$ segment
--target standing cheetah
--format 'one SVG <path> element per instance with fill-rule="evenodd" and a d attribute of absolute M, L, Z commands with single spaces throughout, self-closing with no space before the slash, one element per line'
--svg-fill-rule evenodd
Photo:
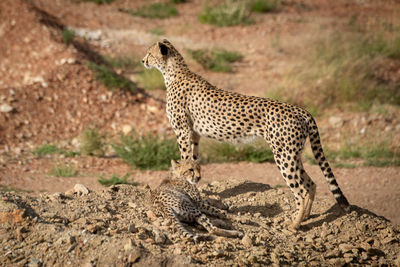
<path fill-rule="evenodd" d="M 306 111 L 296 106 L 275 100 L 259 97 L 242 95 L 238 93 L 225 91 L 217 88 L 198 75 L 190 71 L 182 56 L 169 41 L 165 40 L 153 45 L 149 48 L 146 55 L 142 61 L 146 68 L 157 68 L 163 75 L 167 89 L 167 103 L 166 112 L 173 129 L 176 135 L 182 159 L 198 159 L 198 147 L 200 135 L 221 141 L 236 143 L 256 137 L 262 137 L 269 145 L 274 155 L 275 161 L 285 181 L 295 196 L 296 202 L 296 212 L 290 228 L 294 230 L 298 229 L 301 222 L 309 217 L 316 192 L 316 185 L 305 171 L 303 167 L 301 156 L 307 137 L 309 137 L 313 153 L 325 177 L 330 189 L 341 208 L 347 211 L 350 205 L 338 185 L 331 169 L 324 155 L 317 126 L 313 117 Z"/>
<path fill-rule="evenodd" d="M 171 161 L 171 172 L 169 177 L 163 180 L 161 184 L 158 188 L 151 192 L 151 201 L 157 214 L 168 217 L 175 224 L 175 228 L 181 231 L 184 237 L 191 238 L 197 241 L 200 236 L 191 233 L 182 225 L 181 221 L 190 222 L 196 222 L 203 226 L 206 230 L 212 234 L 230 237 L 241 237 L 242 233 L 237 231 L 221 229 L 213 225 L 205 214 L 207 214 L 221 218 L 227 218 L 226 212 L 218 209 L 210 205 L 207 201 L 203 200 L 195 184 L 199 180 L 200 174 L 200 166 L 197 161 L 189 160 L 181 160 L 181 162 Z"/>

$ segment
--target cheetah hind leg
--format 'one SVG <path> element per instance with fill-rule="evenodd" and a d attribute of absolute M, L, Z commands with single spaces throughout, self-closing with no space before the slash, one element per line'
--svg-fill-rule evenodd
<path fill-rule="evenodd" d="M 204 214 L 200 214 L 202 215 L 196 218 L 197 223 L 198 223 L 204 227 L 209 233 L 214 234 L 219 236 L 230 237 L 237 237 L 241 238 L 243 235 L 243 233 L 239 231 L 233 230 L 228 230 L 216 227 L 211 222 Z"/>
<path fill-rule="evenodd" d="M 226 219 L 227 217 L 227 212 L 211 205 L 207 200 L 203 200 L 200 204 L 199 207 L 200 211 L 204 213 L 209 215 L 214 216 L 221 219 Z"/>
<path fill-rule="evenodd" d="M 298 165 L 300 170 L 300 174 L 302 185 L 304 188 L 305 186 L 305 191 L 309 193 L 305 195 L 305 201 L 304 205 L 305 207 L 305 211 L 303 216 L 303 220 L 307 220 L 309 218 L 314 200 L 316 192 L 316 185 L 305 171 L 301 160 L 298 160 Z"/>
<path fill-rule="evenodd" d="M 188 231 L 182 224 L 175 213 L 172 209 L 168 209 L 166 214 L 170 220 L 171 220 L 174 225 L 175 229 L 176 229 L 180 232 L 183 237 L 187 239 L 191 239 L 195 241 L 196 242 L 202 237 Z"/>

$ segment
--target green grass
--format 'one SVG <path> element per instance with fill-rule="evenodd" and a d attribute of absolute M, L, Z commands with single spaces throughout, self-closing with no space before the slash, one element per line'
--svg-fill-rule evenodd
<path fill-rule="evenodd" d="M 35 155 L 41 157 L 52 154 L 59 153 L 62 151 L 56 146 L 51 144 L 44 144 L 34 149 L 32 152 Z"/>
<path fill-rule="evenodd" d="M 31 190 L 21 189 L 7 186 L 3 185 L 0 184 L 0 191 L 5 192 L 21 192 L 30 193 L 34 191 Z"/>
<path fill-rule="evenodd" d="M 207 2 L 204 6 L 198 18 L 201 23 L 212 24 L 212 25 L 221 26 L 247 25 L 254 23 L 254 20 L 249 17 L 251 13 L 248 7 L 248 3 L 245 1 L 234 1 L 228 0 L 223 3 L 218 5 L 209 5 Z"/>
<path fill-rule="evenodd" d="M 161 36 L 161 35 L 165 35 L 166 32 L 165 31 L 163 28 L 154 28 L 150 30 L 150 33 L 154 35 Z"/>
<path fill-rule="evenodd" d="M 121 177 L 119 176 L 114 174 L 109 178 L 108 179 L 102 176 L 98 179 L 98 182 L 104 186 L 106 186 L 108 187 L 113 185 L 122 184 L 138 185 L 138 183 L 134 182 L 129 182 L 127 181 L 130 176 L 130 175 L 128 172 L 127 174 Z"/>
<path fill-rule="evenodd" d="M 134 59 L 131 57 L 119 57 L 121 56 L 113 57 L 105 56 L 104 58 L 105 60 L 111 67 L 119 69 L 123 69 L 125 70 L 132 69 L 130 70 L 137 68 L 139 65 L 140 64 L 138 60 Z"/>
<path fill-rule="evenodd" d="M 146 69 L 139 73 L 138 78 L 138 82 L 144 89 L 149 90 L 161 89 L 164 90 L 166 89 L 164 79 L 161 73 L 156 69 Z"/>
<path fill-rule="evenodd" d="M 179 159 L 180 155 L 176 140 L 151 134 L 140 136 L 134 132 L 130 135 L 122 135 L 119 144 L 114 144 L 113 147 L 117 155 L 134 168 L 156 170 L 164 170 L 168 169 L 172 159 Z"/>
<path fill-rule="evenodd" d="M 251 11 L 259 13 L 265 13 L 272 12 L 276 11 L 279 5 L 279 1 L 277 0 L 254 0 L 250 2 L 250 7 Z"/>
<path fill-rule="evenodd" d="M 307 108 L 314 107 L 314 113 L 319 113 L 324 109 L 335 107 L 346 110 L 357 111 L 370 111 L 371 107 L 382 105 L 400 106 L 400 80 L 396 79 L 390 66 L 396 66 L 400 57 L 400 33 L 396 30 L 398 26 L 385 27 L 387 20 L 383 18 L 372 23 L 366 23 L 353 16 L 348 25 L 344 25 L 332 32 L 320 31 L 315 38 L 303 40 L 299 39 L 305 49 L 301 50 L 292 50 L 287 44 L 284 51 L 295 54 L 299 63 L 293 65 L 287 64 L 287 71 L 273 89 L 268 90 L 279 92 L 283 100 Z M 284 44 L 279 44 L 281 49 Z"/>
<path fill-rule="evenodd" d="M 78 173 L 73 167 L 66 165 L 58 165 L 56 166 L 55 166 L 51 169 L 49 174 L 53 176 L 60 177 L 73 177 L 77 175 Z"/>
<path fill-rule="evenodd" d="M 97 128 L 93 128 L 89 127 L 84 130 L 81 136 L 81 151 L 82 155 L 98 156 L 100 157 L 104 156 L 104 135 L 103 135 L 99 132 Z"/>
<path fill-rule="evenodd" d="M 140 17 L 154 19 L 154 18 L 163 19 L 178 15 L 178 11 L 173 3 L 154 3 L 153 4 L 145 5 L 136 10 L 128 10 L 127 12 L 133 16 L 138 16 Z"/>
<path fill-rule="evenodd" d="M 231 64 L 242 59 L 243 55 L 238 52 L 232 51 L 228 51 L 224 49 L 219 49 L 215 48 L 210 50 L 203 49 L 193 50 L 188 50 L 188 52 L 193 59 L 200 64 L 206 69 L 217 72 L 232 72 L 233 70 Z"/>
<path fill-rule="evenodd" d="M 73 41 L 75 37 L 75 33 L 74 31 L 67 28 L 64 28 L 62 31 L 62 38 L 64 43 L 68 45 Z"/>
<path fill-rule="evenodd" d="M 200 157 L 203 163 L 207 163 L 214 162 L 218 163 L 223 162 L 236 162 L 243 161 L 259 163 L 266 162 L 274 162 L 274 157 L 271 150 L 267 146 L 266 144 L 258 144 L 258 142 L 255 144 L 249 144 L 237 146 L 225 143 L 220 143 L 215 141 L 207 140 L 205 144 L 200 145 Z"/>
<path fill-rule="evenodd" d="M 339 149 L 334 151 L 329 149 L 328 147 L 324 149 L 325 155 L 328 161 L 332 162 L 333 166 L 345 168 L 353 168 L 361 165 L 364 166 L 374 166 L 378 167 L 391 166 L 400 166 L 400 152 L 390 150 L 387 142 L 378 143 L 374 144 L 372 142 L 362 146 L 355 144 L 354 145 L 346 144 Z M 307 161 L 312 164 L 316 164 L 315 158 L 311 155 L 306 155 Z M 361 162 L 357 164 L 351 161 Z"/>
<path fill-rule="evenodd" d="M 115 0 L 73 0 L 76 2 L 93 2 L 97 4 L 109 4 Z"/>
<path fill-rule="evenodd" d="M 137 87 L 135 83 L 134 83 L 128 79 L 116 73 L 111 69 L 105 65 L 99 65 L 92 62 L 89 62 L 89 68 L 93 70 L 96 74 L 96 79 L 106 86 L 109 90 L 113 90 L 117 88 L 123 90 L 128 91 L 134 93 L 137 91 Z"/>
<path fill-rule="evenodd" d="M 67 157 L 74 157 L 81 154 L 77 151 L 69 151 L 62 149 L 58 148 L 56 145 L 50 144 L 45 144 L 35 148 L 32 152 L 33 154 L 39 157 L 42 157 L 47 155 L 58 154 L 62 154 L 66 156 Z"/>

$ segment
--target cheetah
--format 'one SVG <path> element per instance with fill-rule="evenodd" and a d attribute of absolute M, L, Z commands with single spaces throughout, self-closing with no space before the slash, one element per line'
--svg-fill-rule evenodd
<path fill-rule="evenodd" d="M 188 222 L 196 222 L 205 228 L 209 233 L 227 237 L 240 237 L 244 234 L 238 231 L 221 229 L 212 224 L 210 220 L 205 214 L 211 215 L 223 219 L 227 219 L 227 213 L 224 211 L 212 206 L 205 200 L 203 200 L 195 184 L 200 178 L 200 166 L 197 161 L 189 160 L 182 160 L 179 162 L 171 160 L 171 171 L 169 177 L 163 180 L 159 187 L 151 192 L 151 201 L 153 205 L 155 213 L 159 215 L 164 216 L 172 220 L 176 228 L 180 231 L 184 238 L 188 238 L 195 241 L 199 241 L 201 236 L 191 233 L 182 225 L 181 221 Z"/>
<path fill-rule="evenodd" d="M 285 181 L 295 196 L 296 204 L 296 209 L 289 229 L 296 231 L 300 226 L 301 222 L 309 218 L 316 191 L 316 185 L 304 169 L 301 156 L 307 137 L 309 138 L 313 153 L 339 206 L 345 211 L 349 211 L 349 203 L 339 187 L 332 171 L 324 155 L 316 122 L 310 113 L 303 109 L 294 105 L 267 98 L 248 96 L 237 93 L 219 89 L 208 82 L 203 78 L 189 69 L 182 56 L 167 39 L 154 44 L 148 48 L 147 53 L 142 61 L 146 68 L 156 68 L 162 73 L 166 86 L 166 114 L 176 135 L 178 144 L 182 159 L 198 160 L 198 149 L 200 136 L 206 137 L 220 141 L 234 143 L 244 142 L 255 137 L 261 137 L 268 143 L 274 155 L 275 162 Z"/>

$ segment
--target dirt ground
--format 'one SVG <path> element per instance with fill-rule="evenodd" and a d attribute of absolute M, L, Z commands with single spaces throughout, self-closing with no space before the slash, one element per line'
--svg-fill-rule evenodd
<path fill-rule="evenodd" d="M 271 84 L 282 78 L 285 67 L 295 59 L 293 53 L 305 44 L 299 36 L 311 36 L 317 28 L 334 27 L 356 13 L 366 17 L 391 16 L 400 8 L 393 0 L 381 5 L 368 1 L 359 2 L 337 1 L 286 1 L 279 13 L 258 16 L 255 25 L 220 28 L 198 23 L 197 16 L 204 1 L 195 0 L 179 5 L 179 16 L 163 20 L 134 17 L 117 10 L 137 7 L 148 1 L 114 1 L 110 6 L 64 0 L 5 0 L 0 3 L 0 182 L 3 187 L 14 188 L 13 193 L 1 192 L 0 218 L 5 218 L 0 227 L 1 245 L 0 262 L 4 265 L 82 265 L 89 266 L 133 263 L 171 266 L 196 264 L 221 265 L 234 262 L 239 266 L 285 264 L 343 265 L 347 263 L 400 265 L 399 235 L 400 167 L 381 167 L 333 168 L 340 187 L 353 206 L 353 212 L 344 215 L 338 211 L 318 166 L 305 164 L 306 169 L 317 184 L 317 198 L 312 217 L 297 234 L 288 233 L 281 225 L 291 213 L 292 197 L 274 164 L 237 163 L 207 164 L 202 166 L 202 192 L 230 210 L 235 217 L 227 227 L 242 229 L 248 238 L 241 240 L 219 238 L 217 242 L 196 244 L 177 242 L 167 226 L 146 212 L 145 200 L 148 189 L 157 186 L 166 175 L 166 171 L 137 171 L 108 153 L 106 158 L 82 157 L 68 158 L 58 155 L 39 158 L 30 152 L 42 143 L 53 143 L 69 149 L 79 149 L 79 136 L 86 127 L 94 125 L 108 134 L 111 139 L 127 128 L 141 132 L 172 133 L 166 117 L 163 92 L 146 92 L 140 89 L 135 93 L 110 91 L 96 80 L 86 61 L 98 61 L 101 55 L 143 55 L 150 44 L 166 36 L 179 50 L 217 46 L 239 51 L 245 55 L 244 60 L 236 65 L 235 73 L 222 74 L 207 71 L 187 57 L 190 67 L 218 86 L 248 94 L 264 96 Z M 385 114 L 344 111 L 338 107 L 317 118 L 323 143 L 333 146 L 349 136 L 392 136 L 392 147 L 400 147 L 400 112 L 398 108 L 389 109 Z M 119 186 L 107 190 L 97 182 L 99 176 L 124 175 L 129 172 L 140 187 Z M 47 174 L 55 164 L 70 164 L 78 171 L 78 177 L 58 178 Z M 77 37 L 70 46 L 62 43 L 61 30 L 66 26 L 84 32 L 85 37 Z M 92 191 L 87 196 L 71 191 L 75 184 L 83 184 Z M 166 30 L 165 36 L 152 35 L 149 30 L 160 27 Z M 281 50 L 274 49 L 274 39 L 278 35 L 281 41 Z M 339 123 L 332 123 L 332 117 L 340 118 Z M 298 23 L 307 18 L 314 23 Z M 400 75 L 398 68 L 393 75 Z"/>

